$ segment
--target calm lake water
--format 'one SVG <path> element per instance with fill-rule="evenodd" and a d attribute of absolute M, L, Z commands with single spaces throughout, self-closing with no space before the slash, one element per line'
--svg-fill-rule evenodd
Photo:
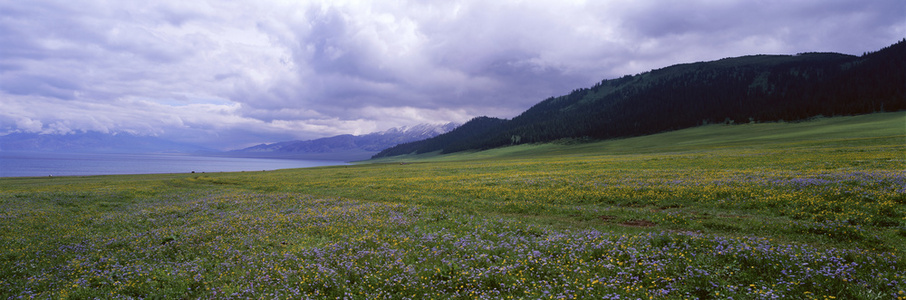
<path fill-rule="evenodd" d="M 57 176 L 135 174 L 209 172 L 255 171 L 337 165 L 346 165 L 341 161 L 326 161 L 304 160 L 249 158 L 214 157 L 174 154 L 112 154 L 78 153 L 72 154 L 56 153 L 4 152 L 0 151 L 0 177 Z"/>

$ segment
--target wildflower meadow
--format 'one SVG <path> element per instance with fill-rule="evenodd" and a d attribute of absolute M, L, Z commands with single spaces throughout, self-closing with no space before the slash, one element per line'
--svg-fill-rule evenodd
<path fill-rule="evenodd" d="M 906 133 L 902 132 L 903 113 L 828 121 L 822 124 L 763 124 L 709 127 L 648 137 L 594 143 L 529 145 L 447 156 L 414 156 L 354 165 L 259 172 L 0 179 L 0 298 L 10 299 L 684 299 L 906 299 Z M 710 142 L 701 134 L 735 132 L 739 142 Z M 685 141 L 651 146 L 652 139 Z"/>

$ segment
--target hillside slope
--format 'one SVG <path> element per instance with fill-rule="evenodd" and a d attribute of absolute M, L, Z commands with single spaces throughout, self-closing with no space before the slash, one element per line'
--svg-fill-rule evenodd
<path fill-rule="evenodd" d="M 854 151 L 876 145 L 906 145 L 906 111 L 901 111 L 826 118 L 816 118 L 798 122 L 779 122 L 729 125 L 723 124 L 714 124 L 636 137 L 612 139 L 585 143 L 541 143 L 502 147 L 480 151 L 464 151 L 441 155 L 438 151 L 420 154 L 393 156 L 369 160 L 368 163 L 472 161 L 486 160 L 501 161 L 511 159 L 542 159 L 553 156 L 588 157 L 618 155 L 644 155 L 654 153 L 667 155 L 703 151 L 737 149 L 784 149 L 807 147 L 811 145 L 831 143 L 837 146 L 851 145 Z M 899 160 L 900 165 L 906 162 Z"/>
<path fill-rule="evenodd" d="M 862 114 L 883 111 L 897 111 L 906 109 L 906 39 L 873 53 L 857 56 L 832 53 L 803 53 L 795 55 L 757 55 L 678 65 L 603 81 L 589 88 L 578 89 L 567 95 L 546 99 L 511 120 L 502 120 L 489 127 L 485 119 L 480 119 L 482 127 L 467 123 L 455 131 L 429 139 L 397 146 L 380 152 L 373 158 L 438 151 L 449 153 L 467 150 L 480 150 L 516 144 L 546 142 L 567 138 L 605 139 L 644 135 L 716 123 L 740 123 L 801 120 L 820 115 L 829 116 Z M 471 127 L 480 127 L 481 131 L 468 131 Z M 454 139 L 450 136 L 469 136 Z"/>

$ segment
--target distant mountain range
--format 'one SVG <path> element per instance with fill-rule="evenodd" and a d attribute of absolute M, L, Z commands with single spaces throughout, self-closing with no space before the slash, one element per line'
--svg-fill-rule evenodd
<path fill-rule="evenodd" d="M 0 136 L 0 151 L 27 151 L 83 153 L 186 153 L 213 156 L 278 158 L 351 161 L 367 159 L 381 150 L 403 143 L 427 139 L 450 131 L 460 125 L 456 123 L 445 124 L 424 124 L 408 127 L 392 128 L 385 131 L 361 135 L 343 135 L 304 141 L 291 141 L 257 145 L 249 148 L 224 152 L 189 144 L 175 142 L 151 136 L 141 136 L 124 133 L 108 134 L 95 131 L 65 134 L 16 133 Z"/>
<path fill-rule="evenodd" d="M 262 144 L 238 150 L 228 151 L 224 155 L 248 157 L 275 157 L 309 159 L 354 160 L 364 160 L 384 149 L 404 143 L 427 139 L 451 131 L 460 125 L 452 122 L 444 124 L 424 124 L 408 127 L 393 128 L 385 131 L 361 135 L 341 135 L 311 140 L 282 142 L 267 144 Z"/>
<path fill-rule="evenodd" d="M 141 136 L 124 133 L 111 134 L 91 131 L 85 132 L 66 134 L 11 133 L 0 137 L 0 151 L 28 151 L 85 153 L 89 152 L 96 153 L 181 153 L 212 152 L 216 150 L 188 144 L 175 142 L 151 136 Z"/>
<path fill-rule="evenodd" d="M 820 115 L 829 116 L 862 114 L 884 111 L 898 111 L 906 109 L 906 39 L 878 51 L 857 56 L 834 53 L 803 53 L 795 55 L 756 55 L 677 65 L 616 79 L 605 80 L 591 87 L 577 89 L 567 95 L 547 98 L 511 120 L 483 117 L 478 117 L 447 133 L 425 140 L 402 144 L 381 151 L 373 158 L 432 152 L 449 153 L 467 150 L 480 150 L 525 143 L 595 140 L 644 135 L 716 123 L 736 124 L 741 123 L 803 120 Z"/>

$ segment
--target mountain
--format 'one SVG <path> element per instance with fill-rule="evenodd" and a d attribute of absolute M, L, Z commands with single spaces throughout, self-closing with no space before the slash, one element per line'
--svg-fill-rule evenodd
<path fill-rule="evenodd" d="M 397 153 L 406 154 L 415 152 L 420 153 L 430 152 L 442 150 L 450 145 L 466 145 L 477 136 L 492 134 L 491 130 L 496 130 L 507 121 L 506 120 L 497 118 L 485 117 L 476 117 L 461 126 L 449 132 L 428 139 L 406 143 L 402 143 L 393 147 L 386 148 L 377 155 L 381 155 L 391 149 Z M 387 157 L 393 155 L 383 155 Z"/>
<path fill-rule="evenodd" d="M 229 155 L 238 156 L 277 157 L 317 159 L 363 160 L 384 149 L 404 143 L 427 139 L 450 131 L 460 125 L 455 123 L 445 124 L 422 124 L 410 127 L 393 128 L 385 131 L 356 136 L 356 135 L 343 135 L 304 141 L 291 141 L 257 145 L 244 149 L 229 151 Z"/>
<path fill-rule="evenodd" d="M 886 48 L 859 56 L 831 53 L 802 53 L 794 55 L 756 55 L 722 59 L 717 61 L 680 64 L 635 75 L 627 75 L 620 78 L 605 80 L 589 88 L 576 89 L 567 95 L 545 99 L 511 120 L 477 118 L 450 132 L 426 140 L 403 144 L 379 152 L 373 158 L 438 151 L 448 153 L 467 150 L 480 150 L 516 144 L 547 142 L 563 139 L 605 139 L 645 135 L 715 123 L 738 123 L 804 120 L 819 115 L 829 116 L 862 114 L 883 111 L 897 111 L 906 109 L 906 39 Z"/>
<path fill-rule="evenodd" d="M 80 153 L 84 152 L 107 153 L 189 153 L 213 150 L 198 146 L 170 141 L 150 136 L 141 136 L 124 133 L 110 134 L 90 131 L 85 132 L 65 134 L 12 133 L 0 137 L 0 151 L 28 151 Z"/>

